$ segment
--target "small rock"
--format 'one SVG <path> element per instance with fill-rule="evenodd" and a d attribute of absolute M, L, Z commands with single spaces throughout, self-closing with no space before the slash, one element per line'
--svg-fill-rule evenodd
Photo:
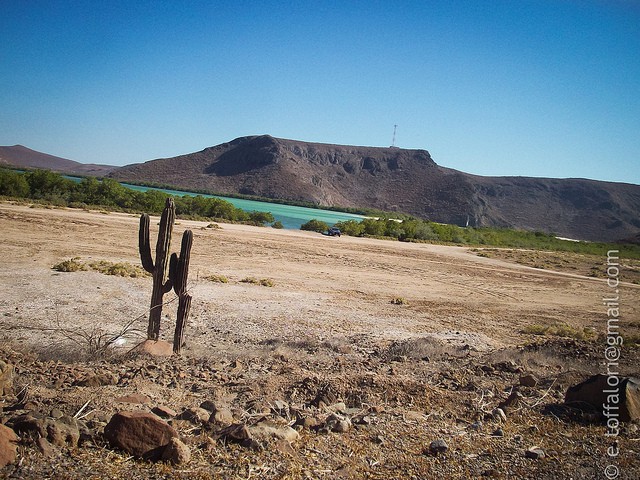
<path fill-rule="evenodd" d="M 449 448 L 447 444 L 444 440 L 440 439 L 431 442 L 428 448 L 428 453 L 432 455 L 437 455 L 443 453 L 445 453 L 448 449 Z"/>
<path fill-rule="evenodd" d="M 504 422 L 508 421 L 505 413 L 503 409 L 501 408 L 495 408 L 492 412 L 493 417 L 498 420 L 504 423 Z"/>
<path fill-rule="evenodd" d="M 51 443 L 47 439 L 43 437 L 39 437 L 36 441 L 36 445 L 41 454 L 46 457 L 50 457 L 54 455 L 54 449 Z"/>
<path fill-rule="evenodd" d="M 511 393 L 508 398 L 499 404 L 499 406 L 503 411 L 508 408 L 517 406 L 523 398 L 522 394 L 515 388 Z"/>
<path fill-rule="evenodd" d="M 229 408 L 224 407 L 220 407 L 215 409 L 211 414 L 208 419 L 208 423 L 216 423 L 224 425 L 228 425 L 233 423 L 234 419 L 233 414 Z"/>
<path fill-rule="evenodd" d="M 158 460 L 161 456 L 164 449 L 169 443 L 171 438 L 178 437 L 178 433 L 169 425 L 152 413 L 142 412 L 123 411 L 115 414 L 104 428 L 104 436 L 112 446 L 119 448 L 136 457 L 152 460 Z"/>
<path fill-rule="evenodd" d="M 313 429 L 319 426 L 321 422 L 316 418 L 314 417 L 309 416 L 307 417 L 299 417 L 296 421 L 295 425 L 299 425 L 308 430 Z"/>
<path fill-rule="evenodd" d="M 537 460 L 538 459 L 546 457 L 544 452 L 540 447 L 534 446 L 525 451 L 525 457 L 528 458 Z"/>
<path fill-rule="evenodd" d="M 503 428 L 497 428 L 492 434 L 492 436 L 497 437 L 503 437 L 504 435 L 504 431 L 501 429 Z"/>
<path fill-rule="evenodd" d="M 56 408 L 54 408 L 50 411 L 49 416 L 54 419 L 58 419 L 64 416 L 64 413 L 58 409 Z"/>
<path fill-rule="evenodd" d="M 0 361 L 0 396 L 6 395 L 12 392 L 13 379 L 14 369 L 13 365 L 7 363 L 1 360 Z"/>
<path fill-rule="evenodd" d="M 470 428 L 473 430 L 478 431 L 482 429 L 483 424 L 481 421 L 477 421 L 470 425 Z"/>
<path fill-rule="evenodd" d="M 532 374 L 528 374 L 520 377 L 519 381 L 521 386 L 530 387 L 535 387 L 539 382 L 538 378 L 534 375 Z"/>
<path fill-rule="evenodd" d="M 16 432 L 31 438 L 34 442 L 40 437 L 45 438 L 55 446 L 75 448 L 78 444 L 80 436 L 79 428 L 76 419 L 68 416 L 64 416 L 58 419 L 47 419 L 37 418 L 28 414 L 22 415 L 14 419 L 13 427 Z"/>
<path fill-rule="evenodd" d="M 155 340 L 146 340 L 141 343 L 135 346 L 131 351 L 133 353 L 146 354 L 152 356 L 173 356 L 173 347 L 171 343 L 161 340 L 153 341 Z"/>
<path fill-rule="evenodd" d="M 152 413 L 153 413 L 164 419 L 172 418 L 176 416 L 177 416 L 177 412 L 169 407 L 163 405 L 159 405 L 157 406 L 152 408 Z"/>
<path fill-rule="evenodd" d="M 249 430 L 251 437 L 260 440 L 267 441 L 271 439 L 279 439 L 294 442 L 299 438 L 299 432 L 288 426 L 278 426 L 271 424 L 268 422 L 260 422 L 260 423 L 249 428 Z"/>
<path fill-rule="evenodd" d="M 211 414 L 206 410 L 202 408 L 198 407 L 193 407 L 185 410 L 178 415 L 175 419 L 182 420 L 186 420 L 192 423 L 196 424 L 209 421 Z"/>
<path fill-rule="evenodd" d="M 180 465 L 188 463 L 191 458 L 191 453 L 189 447 L 176 437 L 170 438 L 170 440 L 168 445 L 164 448 L 162 455 L 162 460 L 167 461 L 175 465 Z"/>
<path fill-rule="evenodd" d="M 351 426 L 351 421 L 346 417 L 333 413 L 325 420 L 325 428 L 329 431 L 339 433 L 343 433 L 349 430 Z"/>
<path fill-rule="evenodd" d="M 92 375 L 76 382 L 74 384 L 78 386 L 95 387 L 110 385 L 116 385 L 118 382 L 118 378 L 114 374 L 110 373 L 102 373 L 100 374 Z"/>
<path fill-rule="evenodd" d="M 0 468 L 4 467 L 7 465 L 15 463 L 17 451 L 17 444 L 18 438 L 14 430 L 4 425 L 0 424 Z"/>
<path fill-rule="evenodd" d="M 212 412 L 216 410 L 216 403 L 210 400 L 204 400 L 199 406 L 204 409 L 210 411 L 208 412 Z"/>

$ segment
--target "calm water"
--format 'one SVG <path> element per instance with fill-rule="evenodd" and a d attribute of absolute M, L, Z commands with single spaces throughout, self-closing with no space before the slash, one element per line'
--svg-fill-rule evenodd
<path fill-rule="evenodd" d="M 242 199 L 203 194 L 199 194 L 183 191 L 140 186 L 122 183 L 123 186 L 137 191 L 158 190 L 176 196 L 190 195 L 195 196 L 199 195 L 210 198 L 218 198 L 229 202 L 236 207 L 249 212 L 254 211 L 267 212 L 271 212 L 275 219 L 283 224 L 284 228 L 291 229 L 299 229 L 301 225 L 312 219 L 315 219 L 326 222 L 330 226 L 338 222 L 343 221 L 354 220 L 358 221 L 364 218 L 364 216 L 346 213 L 296 206 L 285 205 L 273 203 Z"/>

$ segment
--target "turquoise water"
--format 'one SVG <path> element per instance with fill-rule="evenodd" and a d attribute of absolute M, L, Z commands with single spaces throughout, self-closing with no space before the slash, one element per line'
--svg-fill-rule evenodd
<path fill-rule="evenodd" d="M 341 221 L 355 220 L 358 221 L 366 217 L 361 215 L 297 206 L 286 205 L 266 202 L 195 193 L 183 191 L 140 186 L 123 183 L 121 184 L 128 188 L 139 191 L 156 190 L 164 192 L 174 196 L 179 196 L 188 195 L 195 196 L 199 195 L 210 198 L 218 198 L 227 201 L 236 207 L 249 212 L 253 211 L 266 212 L 270 212 L 274 217 L 276 221 L 280 221 L 285 229 L 299 229 L 301 225 L 312 219 L 316 219 L 325 222 L 330 226 Z"/>

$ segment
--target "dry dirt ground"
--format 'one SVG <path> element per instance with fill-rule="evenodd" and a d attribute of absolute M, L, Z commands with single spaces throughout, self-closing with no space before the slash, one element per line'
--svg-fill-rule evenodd
<path fill-rule="evenodd" d="M 74 257 L 85 263 L 103 260 L 140 265 L 137 251 L 138 215 L 1 204 L 0 323 L 0 359 L 15 365 L 14 394 L 3 397 L 3 423 L 19 408 L 31 408 L 46 416 L 54 409 L 73 416 L 88 402 L 81 417 L 93 435 L 81 446 L 46 457 L 26 441 L 19 446 L 19 462 L 0 471 L 7 478 L 205 478 L 603 478 L 604 467 L 615 463 L 622 478 L 640 478 L 640 434 L 636 425 L 626 425 L 616 439 L 605 437 L 605 425 L 562 405 L 567 387 L 607 368 L 604 357 L 607 315 L 602 298 L 612 294 L 605 279 L 530 267 L 478 255 L 466 248 L 346 237 L 334 238 L 314 233 L 222 224 L 216 229 L 203 222 L 179 220 L 174 229 L 173 252 L 184 228 L 194 231 L 189 283 L 193 301 L 182 358 L 145 357 L 125 353 L 142 338 L 133 330 L 146 331 L 146 310 L 150 301 L 151 277 L 127 278 L 87 270 L 62 274 L 51 266 Z M 249 424 L 265 418 L 290 425 L 306 416 L 321 422 L 329 413 L 317 402 L 321 397 L 340 404 L 354 425 L 342 434 L 299 427 L 301 437 L 285 448 L 280 442 L 257 450 L 214 439 L 209 426 L 184 420 L 172 420 L 194 456 L 189 464 L 173 466 L 143 462 L 107 447 L 99 431 L 117 410 L 165 405 L 179 412 L 208 400 L 227 405 L 234 412 L 234 421 Z M 640 285 L 620 283 L 620 332 L 637 336 L 639 328 Z M 87 354 L 86 347 L 101 334 L 117 332 L 133 321 L 125 343 L 101 359 Z M 172 291 L 166 296 L 161 337 L 172 341 L 176 307 Z M 637 347 L 623 347 L 620 373 L 639 375 L 640 363 Z M 107 371 L 118 379 L 115 385 L 79 386 L 79 379 Z M 133 406 L 116 400 L 133 392 L 145 395 L 150 402 Z M 560 325 L 564 336 L 531 335 L 539 327 Z M 445 440 L 449 449 L 437 455 L 428 449 L 433 440 Z M 545 450 L 544 458 L 528 459 L 524 452 L 535 445 Z M 520 377 L 530 373 L 539 379 L 534 387 L 520 385 Z M 606 449 L 617 440 L 620 456 L 609 459 Z M 517 389 L 520 399 L 509 407 L 502 404 Z M 506 422 L 494 413 L 501 404 L 506 412 Z M 156 239 L 157 219 L 152 218 L 152 242 Z M 269 286 L 241 281 L 249 278 L 265 281 Z M 213 276 L 226 276 L 227 284 Z"/>

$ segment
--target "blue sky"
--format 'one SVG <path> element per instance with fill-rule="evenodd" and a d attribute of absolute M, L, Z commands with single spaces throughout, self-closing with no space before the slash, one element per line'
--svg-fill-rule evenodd
<path fill-rule="evenodd" d="M 86 163 L 128 164 L 193 152 L 242 136 L 258 134 L 323 143 L 390 146 L 395 123 L 398 147 L 427 149 L 438 164 L 476 174 L 590 178 L 640 184 L 640 0 L 316 1 L 225 1 L 193 2 L 0 0 L 0 145 L 21 144 L 40 151 Z"/>

